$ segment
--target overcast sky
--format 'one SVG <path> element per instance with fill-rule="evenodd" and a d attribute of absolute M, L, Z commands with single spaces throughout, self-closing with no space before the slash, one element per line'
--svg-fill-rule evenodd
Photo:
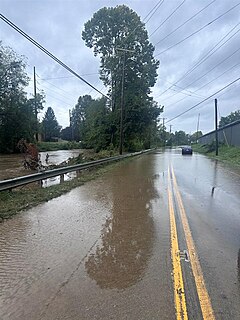
<path fill-rule="evenodd" d="M 166 118 L 166 124 L 168 132 L 172 124 L 172 131 L 183 130 L 188 133 L 194 133 L 197 128 L 198 115 L 200 114 L 199 129 L 206 133 L 214 129 L 214 99 L 218 97 L 219 116 L 226 116 L 232 111 L 240 109 L 239 81 L 185 114 L 171 121 L 177 115 L 207 98 L 239 77 L 240 63 L 240 5 L 227 13 L 229 9 L 238 4 L 237 0 L 164 0 L 158 9 L 148 22 L 144 20 L 151 41 L 155 47 L 155 55 L 160 61 L 157 81 L 152 91 L 152 95 L 159 104 L 164 106 L 164 112 L 161 116 Z M 111 1 L 99 0 L 0 0 L 0 12 L 80 75 L 104 93 L 108 92 L 98 77 L 99 65 L 99 58 L 94 56 L 92 50 L 86 47 L 81 37 L 84 23 L 90 19 L 96 11 L 103 7 L 112 7 L 122 4 L 129 6 L 141 17 L 142 21 L 150 11 L 160 1 L 156 0 Z M 27 66 L 26 70 L 31 80 L 28 90 L 29 94 L 33 92 L 33 66 L 36 66 L 37 80 L 37 90 L 44 90 L 46 97 L 45 108 L 41 116 L 45 113 L 48 106 L 52 107 L 59 123 L 64 127 L 69 126 L 69 109 L 73 108 L 80 95 L 90 94 L 95 98 L 101 96 L 52 60 L 29 42 L 4 22 L 0 19 L 0 38 L 5 46 L 11 46 L 18 54 L 26 56 Z M 213 54 L 186 76 L 187 72 L 212 50 Z M 196 16 L 173 33 L 168 35 L 196 13 Z M 209 4 L 211 4 L 199 14 L 197 13 Z M 189 38 L 177 45 L 181 40 L 189 36 Z M 224 15 L 210 24 L 210 22 L 222 15 Z"/>

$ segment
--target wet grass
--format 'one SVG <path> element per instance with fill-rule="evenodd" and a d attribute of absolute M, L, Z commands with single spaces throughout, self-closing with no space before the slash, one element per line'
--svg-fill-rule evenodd
<path fill-rule="evenodd" d="M 229 164 L 240 167 L 240 148 L 231 146 L 221 145 L 219 148 L 218 156 L 215 155 L 215 149 L 211 146 L 213 145 L 193 145 L 193 150 L 200 153 L 204 154 L 212 158 L 214 158 Z"/>
<path fill-rule="evenodd" d="M 69 181 L 65 181 L 64 183 L 47 187 L 48 188 L 41 188 L 36 184 L 32 184 L 25 187 L 18 188 L 8 191 L 0 192 L 0 223 L 5 219 L 9 219 L 14 215 L 22 211 L 30 208 L 35 206 L 39 204 L 50 200 L 64 194 L 68 192 L 72 189 L 82 185 L 86 182 L 94 179 L 113 169 L 115 167 L 121 163 L 119 162 L 116 162 L 111 164 L 102 165 L 98 167 L 82 171 L 79 177 Z M 120 161 L 131 161 L 131 159 L 125 159 Z"/>
<path fill-rule="evenodd" d="M 65 150 L 80 149 L 80 143 L 73 141 L 64 141 L 62 142 L 41 142 L 37 143 L 37 147 L 40 153 L 41 152 L 48 151 Z"/>

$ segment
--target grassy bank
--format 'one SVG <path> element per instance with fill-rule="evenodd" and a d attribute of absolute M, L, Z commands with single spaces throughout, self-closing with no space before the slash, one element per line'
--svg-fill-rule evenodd
<path fill-rule="evenodd" d="M 39 142 L 37 143 L 37 147 L 40 152 L 49 151 L 63 150 L 80 149 L 80 143 L 73 141 L 74 142 L 68 141 L 64 141 L 60 142 Z"/>
<path fill-rule="evenodd" d="M 80 177 L 74 179 L 70 181 L 67 181 L 62 184 L 55 185 L 45 188 L 41 188 L 36 184 L 29 185 L 23 188 L 18 188 L 8 191 L 0 192 L 0 223 L 3 219 L 7 219 L 25 209 L 28 209 L 42 203 L 57 197 L 68 192 L 72 189 L 81 185 L 88 181 L 92 180 L 112 169 L 113 167 L 118 166 L 120 162 L 115 163 L 103 165 L 99 167 L 88 170 L 82 171 Z M 128 161 L 131 159 L 121 160 L 124 161 Z"/>
<path fill-rule="evenodd" d="M 240 167 L 240 148 L 238 147 L 229 146 L 229 147 L 225 145 L 220 145 L 219 149 L 218 156 L 215 155 L 215 149 L 213 144 L 209 145 L 193 145 L 192 147 L 194 151 L 204 154 L 212 158 L 214 158 L 227 163 L 230 164 L 235 165 Z"/>

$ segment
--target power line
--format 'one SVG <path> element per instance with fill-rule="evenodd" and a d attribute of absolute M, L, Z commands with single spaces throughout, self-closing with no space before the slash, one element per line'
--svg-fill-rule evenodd
<path fill-rule="evenodd" d="M 237 34 L 240 30 L 240 28 L 232 35 L 223 43 L 218 47 L 217 46 L 233 31 L 240 23 L 237 23 L 220 41 L 209 51 L 189 70 L 185 73 L 183 77 L 187 76 L 188 75 L 204 62 L 216 52 L 222 47 Z M 182 81 L 182 78 L 181 79 Z"/>
<path fill-rule="evenodd" d="M 159 0 L 161 1 L 157 1 L 159 2 L 154 6 L 143 20 L 144 21 L 150 14 L 150 16 L 146 22 L 144 23 L 147 24 L 151 18 L 161 6 L 163 4 L 164 0 Z"/>
<path fill-rule="evenodd" d="M 56 77 L 44 78 L 40 79 L 44 81 L 48 80 L 52 80 L 65 79 L 74 78 L 74 76 L 64 76 L 60 77 Z M 100 73 L 90 73 L 88 74 L 82 74 L 79 76 L 88 76 L 93 75 L 97 75 Z"/>
<path fill-rule="evenodd" d="M 192 85 L 204 77 L 209 73 L 215 69 L 220 65 L 222 64 L 230 58 L 240 50 L 240 47 L 237 49 L 231 54 L 217 64 L 212 68 L 205 73 L 201 76 L 196 79 L 186 86 L 185 89 Z"/>
<path fill-rule="evenodd" d="M 68 96 L 73 98 L 75 101 L 75 97 L 70 95 L 68 92 L 61 88 L 53 84 L 47 80 L 45 79 L 43 79 L 37 75 L 41 81 L 45 81 L 46 82 L 52 86 L 65 93 L 69 95 Z"/>
<path fill-rule="evenodd" d="M 58 100 L 66 105 L 66 106 L 71 107 L 72 107 L 70 103 L 58 98 L 58 97 L 55 96 L 48 93 L 47 95 L 53 98 Z M 36 89 L 40 92 L 41 92 L 39 88 Z"/>
<path fill-rule="evenodd" d="M 196 90 L 192 92 L 195 93 L 200 90 L 204 87 L 205 87 L 211 83 L 215 81 L 222 76 L 237 66 L 240 65 L 240 63 L 238 63 L 228 69 L 222 73 L 217 77 L 205 84 Z M 186 99 L 187 98 L 186 96 L 177 101 L 168 105 L 168 107 L 172 106 L 179 103 L 180 102 Z"/>
<path fill-rule="evenodd" d="M 197 12 L 192 16 L 176 28 L 171 32 L 168 34 L 163 38 L 156 43 L 155 46 L 162 42 L 163 41 L 178 30 L 183 26 L 194 18 L 206 9 L 217 0 L 214 0 L 211 2 L 203 8 Z"/>
<path fill-rule="evenodd" d="M 240 28 L 230 37 L 223 43 L 217 48 L 216 48 L 233 30 L 237 27 L 240 23 L 238 23 L 219 41 L 201 58 L 181 77 L 173 84 L 162 92 L 159 96 L 161 96 L 170 89 L 182 80 L 191 73 L 199 66 L 204 62 L 217 51 L 224 45 L 233 37 L 240 31 Z M 218 66 L 233 55 L 234 53 L 235 55 L 236 51 L 231 55 L 226 58 L 227 59 L 222 60 L 222 62 L 213 68 L 208 71 L 208 72 L 204 74 L 204 76 L 210 72 L 216 67 Z M 198 80 L 202 78 L 203 77 L 200 77 L 193 82 L 192 82 L 186 86 L 185 86 L 184 90 L 194 83 Z M 167 99 L 172 97 L 175 95 L 168 97 Z M 217 49 L 213 50 L 215 48 Z"/>
<path fill-rule="evenodd" d="M 77 103 L 72 101 L 74 100 L 70 99 L 72 98 L 68 99 L 68 97 L 67 97 L 60 93 L 56 91 L 51 88 L 50 88 L 43 84 L 40 84 L 37 80 L 37 82 L 39 85 L 47 90 L 49 90 L 62 97 L 65 99 L 67 98 L 68 100 L 69 102 L 67 103 L 70 103 L 71 100 L 71 104 Z M 48 93 L 45 94 L 48 95 Z"/>
<path fill-rule="evenodd" d="M 169 19 L 170 19 L 171 16 L 183 5 L 186 0 L 184 0 L 180 3 L 181 4 L 177 6 L 174 10 L 161 24 L 151 33 L 149 37 L 151 37 L 155 32 L 156 34 L 157 29 L 158 31 L 160 27 L 162 27 L 165 22 Z"/>
<path fill-rule="evenodd" d="M 36 41 L 31 37 L 23 31 L 12 22 L 4 16 L 5 15 L 0 14 L 0 18 L 6 23 L 14 29 L 28 40 L 46 54 L 56 62 L 82 81 L 89 86 L 106 98 L 109 100 L 110 100 L 110 98 L 101 92 L 91 84 L 79 75 L 55 56 L 42 46 Z"/>
<path fill-rule="evenodd" d="M 240 5 L 240 3 L 237 4 L 228 10 L 226 11 L 222 14 L 208 23 L 203 26 L 199 29 L 189 35 L 178 42 L 170 46 L 164 50 L 159 53 L 155 55 L 155 58 L 160 55 L 171 49 L 176 46 L 180 44 L 194 35 L 198 33 L 222 17 L 234 9 L 238 6 Z"/>
<path fill-rule="evenodd" d="M 214 93 L 208 97 L 191 107 L 186 110 L 183 112 L 182 112 L 176 116 L 170 119 L 165 123 L 167 123 L 174 120 L 179 117 L 190 111 L 203 103 L 211 98 L 217 94 L 221 92 L 235 83 L 240 80 L 240 77 L 236 79 L 230 83 Z"/>

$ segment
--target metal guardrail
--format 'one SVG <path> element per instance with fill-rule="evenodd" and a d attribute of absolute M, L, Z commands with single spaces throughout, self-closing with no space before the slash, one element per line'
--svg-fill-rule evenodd
<path fill-rule="evenodd" d="M 31 183 L 39 181 L 58 176 L 59 175 L 61 176 L 67 173 L 75 171 L 79 171 L 93 167 L 103 164 L 119 160 L 126 158 L 135 156 L 152 151 L 154 149 L 148 149 L 150 150 L 146 150 L 139 152 L 132 153 L 125 155 L 117 156 L 88 162 L 81 164 L 64 167 L 37 173 L 25 176 L 15 178 L 6 180 L 0 181 L 0 191 L 10 190 L 14 188 L 18 187 Z"/>

